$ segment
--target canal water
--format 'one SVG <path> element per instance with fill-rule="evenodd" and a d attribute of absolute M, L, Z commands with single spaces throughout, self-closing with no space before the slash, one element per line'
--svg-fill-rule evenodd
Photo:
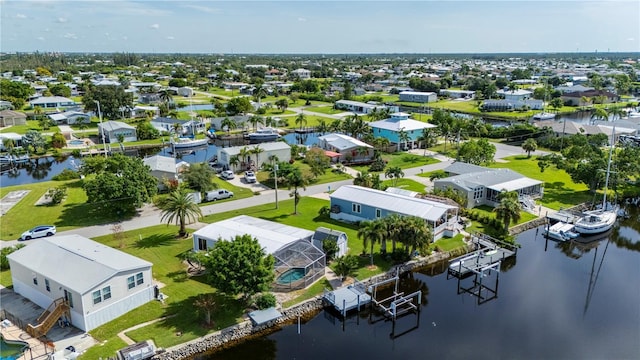
<path fill-rule="evenodd" d="M 541 227 L 523 233 L 517 238 L 521 246 L 514 261 L 504 264 L 498 278 L 496 296 L 491 300 L 491 293 L 486 293 L 486 301 L 464 292 L 459 292 L 457 279 L 446 277 L 446 262 L 411 273 L 402 279 L 400 289 L 407 294 L 421 289 L 423 301 L 419 315 L 408 314 L 394 322 L 384 320 L 375 312 L 362 311 L 359 315 L 351 314 L 344 322 L 330 311 L 323 311 L 309 321 L 301 324 L 299 334 L 297 323 L 287 326 L 267 336 L 244 342 L 232 348 L 214 354 L 198 356 L 197 360 L 282 359 L 331 360 L 372 359 L 562 359 L 640 359 L 640 216 L 640 212 L 636 209 L 630 209 L 632 216 L 609 236 L 589 244 L 560 243 L 544 239 Z M 482 280 L 484 285 L 493 288 L 496 282 L 496 273 Z M 471 286 L 473 278 L 462 280 L 462 286 Z"/>
<path fill-rule="evenodd" d="M 82 159 L 71 156 L 57 159 L 52 157 L 46 157 L 23 164 L 19 164 L 16 168 L 7 166 L 0 168 L 0 186 L 4 187 L 9 186 L 48 181 L 61 172 L 66 169 L 76 170 L 82 163 Z M 208 161 L 216 155 L 218 147 L 223 146 L 233 146 L 247 144 L 243 139 L 238 139 L 234 142 L 223 140 L 216 140 L 215 144 L 211 144 L 207 146 L 190 150 L 177 154 L 172 153 L 170 147 L 162 147 L 147 149 L 143 149 L 132 155 L 137 155 L 141 157 L 150 156 L 158 154 L 163 156 L 176 157 L 178 161 L 185 161 L 189 163 L 196 163 Z M 298 144 L 311 145 L 316 143 L 319 134 L 315 133 L 302 134 L 290 133 L 283 136 L 284 140 L 290 144 Z M 258 144 L 250 144 L 253 146 Z"/>

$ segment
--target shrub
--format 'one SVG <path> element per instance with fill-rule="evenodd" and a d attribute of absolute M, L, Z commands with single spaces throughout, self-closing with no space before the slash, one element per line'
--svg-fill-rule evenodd
<path fill-rule="evenodd" d="M 5 247 L 0 250 L 0 270 L 8 270 L 9 268 L 9 262 L 7 258 L 7 255 L 25 246 L 24 244 L 17 244 L 17 245 L 9 247 Z"/>
<path fill-rule="evenodd" d="M 371 164 L 369 168 L 369 171 L 372 172 L 378 172 L 383 171 L 386 166 L 386 165 L 385 161 L 380 158 L 376 158 Z"/>
<path fill-rule="evenodd" d="M 64 169 L 62 172 L 52 177 L 52 180 L 58 181 L 62 181 L 78 179 L 80 178 L 80 174 L 76 171 L 71 169 Z"/>
<path fill-rule="evenodd" d="M 335 258 L 335 256 L 339 249 L 337 243 L 337 241 L 329 239 L 327 239 L 323 241 L 323 250 L 325 253 L 327 260 L 331 260 Z"/>
<path fill-rule="evenodd" d="M 325 205 L 326 206 L 321 207 L 318 212 L 319 216 L 329 217 L 330 215 L 330 207 Z"/>
<path fill-rule="evenodd" d="M 66 197 L 67 191 L 67 187 L 65 186 L 60 186 L 58 187 L 49 189 L 45 195 L 45 198 L 49 199 L 50 203 L 50 204 L 55 205 L 60 204 L 65 197 Z"/>
<path fill-rule="evenodd" d="M 269 293 L 262 293 L 264 294 L 259 294 L 256 298 L 255 303 L 256 307 L 261 310 L 276 306 L 276 298 L 273 294 Z"/>

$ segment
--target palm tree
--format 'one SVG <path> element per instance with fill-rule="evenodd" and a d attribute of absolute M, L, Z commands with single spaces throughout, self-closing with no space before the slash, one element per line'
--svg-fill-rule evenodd
<path fill-rule="evenodd" d="M 211 312 L 216 308 L 216 304 L 215 297 L 211 294 L 200 294 L 197 299 L 193 303 L 196 308 L 200 309 L 204 312 L 205 318 L 205 322 L 208 326 L 212 324 L 211 317 Z"/>
<path fill-rule="evenodd" d="M 5 149 L 9 154 L 13 154 L 13 152 L 15 148 L 15 142 L 13 139 L 9 138 L 4 138 L 3 141 L 3 146 Z"/>
<path fill-rule="evenodd" d="M 235 167 L 236 168 L 240 161 L 238 157 L 238 155 L 234 155 L 229 158 L 229 166 L 230 164 L 235 171 Z"/>
<path fill-rule="evenodd" d="M 43 114 L 43 110 L 42 107 L 38 106 L 35 106 L 33 110 L 34 120 L 37 120 L 38 117 Z"/>
<path fill-rule="evenodd" d="M 400 232 L 402 225 L 403 221 L 403 217 L 397 214 L 392 214 L 384 218 L 385 232 L 384 230 L 385 239 L 381 245 L 381 251 L 383 251 L 382 249 L 384 246 L 384 252 L 386 252 L 386 239 L 390 239 L 392 242 L 392 252 L 395 252 L 397 242 L 399 242 L 400 236 Z"/>
<path fill-rule="evenodd" d="M 237 125 L 235 121 L 231 120 L 229 117 L 225 117 L 221 122 L 221 126 L 222 128 L 226 128 L 227 134 L 229 135 L 231 130 L 236 129 Z"/>
<path fill-rule="evenodd" d="M 267 92 L 263 85 L 264 84 L 259 83 L 255 85 L 253 92 L 253 96 L 254 100 L 258 103 L 258 107 L 259 109 L 261 103 L 261 99 L 267 95 Z"/>
<path fill-rule="evenodd" d="M 423 156 L 426 156 L 426 152 L 428 148 L 434 145 L 435 145 L 435 135 L 432 129 L 430 128 L 423 128 L 421 135 L 419 136 L 417 140 L 421 142 L 424 147 L 424 151 Z"/>
<path fill-rule="evenodd" d="M 343 126 L 342 125 L 342 120 L 340 119 L 336 119 L 332 121 L 332 122 L 329 126 L 329 130 L 332 132 L 340 132 Z"/>
<path fill-rule="evenodd" d="M 390 167 L 386 169 L 385 173 L 385 177 L 392 179 L 392 186 L 396 187 L 397 181 L 398 179 L 404 177 L 404 174 L 402 170 L 399 166 L 395 166 L 397 167 Z"/>
<path fill-rule="evenodd" d="M 583 106 L 587 107 L 592 101 L 592 99 L 591 98 L 586 96 L 582 96 L 580 100 L 580 103 L 584 105 Z"/>
<path fill-rule="evenodd" d="M 624 114 L 624 111 L 619 107 L 613 107 L 609 109 L 608 108 L 608 112 L 611 116 L 611 120 L 614 121 L 616 120 L 616 116 L 619 119 L 621 119 Z"/>
<path fill-rule="evenodd" d="M 531 156 L 531 152 L 532 152 L 536 151 L 537 147 L 537 144 L 534 138 L 529 138 L 522 144 L 522 148 L 527 152 L 527 157 L 530 158 Z"/>
<path fill-rule="evenodd" d="M 297 214 L 297 206 L 300 199 L 300 195 L 297 188 L 301 188 L 306 191 L 306 186 L 308 183 L 307 179 L 304 176 L 299 168 L 294 168 L 294 170 L 290 172 L 287 176 L 287 182 L 290 190 L 293 186 L 294 190 L 290 193 L 290 197 L 294 197 L 294 214 L 298 215 Z"/>
<path fill-rule="evenodd" d="M 307 123 L 307 121 L 306 117 L 303 112 L 300 112 L 298 116 L 295 119 L 295 124 L 298 125 L 299 125 L 301 131 L 306 125 Z"/>
<path fill-rule="evenodd" d="M 187 221 L 190 223 L 197 221 L 198 218 L 202 216 L 202 213 L 199 206 L 194 202 L 192 196 L 186 188 L 178 188 L 169 194 L 169 196 L 161 203 L 160 207 L 162 211 L 161 221 L 169 223 L 175 222 L 180 225 L 179 236 L 184 237 L 187 235 L 185 226 Z"/>
<path fill-rule="evenodd" d="M 323 135 L 327 132 L 329 131 L 329 126 L 325 120 L 323 119 L 319 119 L 318 122 L 318 124 L 315 131 Z"/>
<path fill-rule="evenodd" d="M 259 155 L 265 151 L 265 150 L 258 145 L 256 145 L 251 151 L 252 154 L 256 155 L 256 162 L 255 164 L 257 170 L 259 167 Z"/>
<path fill-rule="evenodd" d="M 169 106 L 173 99 L 173 95 L 172 95 L 170 90 L 168 89 L 163 89 L 158 92 L 159 98 L 159 99 L 167 105 L 168 108 Z"/>
<path fill-rule="evenodd" d="M 591 118 L 592 122 L 596 120 L 598 120 L 607 121 L 609 115 L 605 109 L 601 108 L 596 108 L 591 116 Z"/>
<path fill-rule="evenodd" d="M 252 115 L 248 120 L 249 123 L 251 123 L 255 132 L 257 129 L 257 125 L 259 124 L 263 124 L 263 119 L 262 117 L 257 115 Z"/>
<path fill-rule="evenodd" d="M 238 154 L 240 158 L 241 166 L 244 170 L 246 168 L 247 160 L 251 153 L 251 150 L 247 147 L 245 146 L 239 150 L 239 154 Z"/>
<path fill-rule="evenodd" d="M 365 171 L 363 172 L 358 172 L 358 173 L 354 179 L 353 182 L 354 185 L 371 188 L 372 186 L 372 181 L 371 176 L 372 175 Z"/>
<path fill-rule="evenodd" d="M 365 254 L 366 248 L 368 244 L 370 247 L 370 263 L 372 267 L 374 263 L 373 258 L 373 249 L 375 244 L 384 241 L 384 235 L 383 237 L 384 228 L 384 224 L 379 220 L 375 220 L 371 221 L 366 221 L 361 223 L 357 233 L 358 238 L 360 238 L 363 242 L 363 254 Z"/>
<path fill-rule="evenodd" d="M 408 142 L 410 141 L 410 137 L 406 131 L 403 130 L 405 129 L 400 129 L 400 131 L 398 133 L 398 138 L 401 143 L 404 143 L 404 150 L 407 150 L 408 148 Z"/>
<path fill-rule="evenodd" d="M 373 142 L 374 146 L 378 151 L 382 151 L 388 148 L 390 144 L 390 140 L 388 138 L 382 137 L 376 137 Z"/>
<path fill-rule="evenodd" d="M 521 207 L 518 198 L 518 193 L 514 191 L 509 191 L 503 190 L 497 197 L 499 202 L 498 206 L 493 210 L 496 214 L 497 218 L 504 222 L 505 227 L 504 229 L 505 233 L 508 232 L 509 226 L 512 221 L 516 222 L 520 219 L 521 215 L 520 216 Z"/>

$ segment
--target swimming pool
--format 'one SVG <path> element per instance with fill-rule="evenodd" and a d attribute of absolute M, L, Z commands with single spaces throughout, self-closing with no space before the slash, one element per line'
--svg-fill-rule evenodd
<path fill-rule="evenodd" d="M 303 268 L 293 268 L 286 271 L 279 276 L 276 281 L 278 284 L 287 285 L 292 283 L 305 277 L 305 269 Z"/>
<path fill-rule="evenodd" d="M 22 344 L 10 344 L 5 342 L 4 340 L 0 335 L 0 360 L 14 360 L 20 357 L 25 349 L 26 345 Z"/>
<path fill-rule="evenodd" d="M 75 139 L 77 140 L 72 140 L 68 141 L 68 145 L 75 146 L 80 146 L 84 145 L 84 141 L 83 140 L 79 140 Z"/>

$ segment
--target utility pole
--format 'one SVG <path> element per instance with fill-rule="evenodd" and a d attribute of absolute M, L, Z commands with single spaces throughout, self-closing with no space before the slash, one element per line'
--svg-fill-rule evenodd
<path fill-rule="evenodd" d="M 101 132 L 100 137 L 101 135 L 103 145 L 103 149 L 105 157 L 106 158 L 108 157 L 107 153 L 105 137 L 104 133 L 104 129 L 102 125 L 102 114 L 100 106 L 100 102 L 98 100 L 94 100 L 94 101 L 97 105 L 99 118 Z"/>

